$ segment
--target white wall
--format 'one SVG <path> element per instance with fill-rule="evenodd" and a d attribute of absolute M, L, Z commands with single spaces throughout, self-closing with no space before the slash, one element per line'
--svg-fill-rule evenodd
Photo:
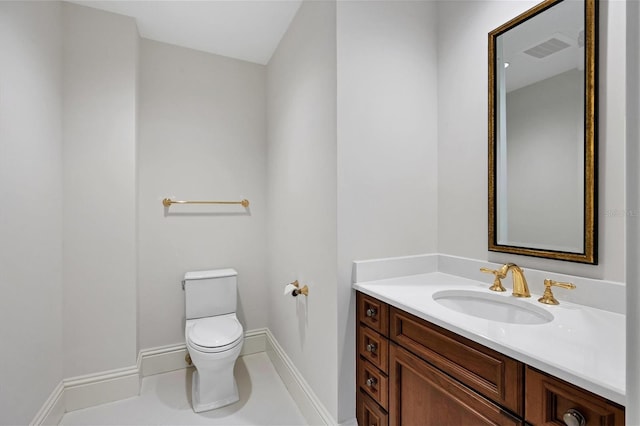
<path fill-rule="evenodd" d="M 267 67 L 268 159 L 267 189 L 269 216 L 267 225 L 269 246 L 267 260 L 269 267 L 268 284 L 269 328 L 330 413 L 335 417 L 337 408 L 336 390 L 337 386 L 336 289 L 336 89 L 335 40 L 335 2 L 304 2 Z M 284 285 L 296 279 L 309 286 L 309 297 L 283 297 Z"/>
<path fill-rule="evenodd" d="M 627 324 L 626 328 L 627 360 L 627 388 L 626 393 L 627 401 L 640 401 L 640 343 L 640 337 L 638 333 L 640 326 L 640 312 L 637 308 L 640 304 L 640 263 L 636 260 L 640 259 L 640 184 L 640 121 L 636 119 L 640 114 L 640 28 L 638 24 L 640 20 L 640 2 L 632 1 L 626 3 L 627 11 L 627 56 L 626 107 L 627 145 L 626 158 L 627 219 Z M 628 403 L 626 407 L 626 422 L 630 425 L 640 424 L 640 404 Z"/>
<path fill-rule="evenodd" d="M 265 67 L 255 64 L 143 39 L 140 50 L 139 185 L 138 198 L 139 220 L 139 341 L 138 348 L 142 349 L 184 342 L 184 295 L 180 283 L 186 271 L 232 267 L 238 271 L 238 316 L 245 330 L 265 327 L 267 314 L 265 254 L 266 242 L 266 156 Z M 160 201 L 167 197 L 180 200 L 239 200 L 246 197 L 251 203 L 247 211 L 241 206 L 210 206 L 174 205 L 165 210 Z"/>
<path fill-rule="evenodd" d="M 130 18 L 64 2 L 63 7 L 63 193 L 63 211 L 64 351 L 64 378 L 136 365 L 136 88 L 138 35 L 135 21 Z"/>
<path fill-rule="evenodd" d="M 353 260 L 436 252 L 437 248 L 437 125 L 436 8 L 434 2 L 375 1 L 357 2 L 338 2 L 337 11 L 338 221 L 338 355 L 339 359 L 338 420 L 344 421 L 353 417 L 355 412 L 355 304 L 351 284 L 351 265 Z"/>
<path fill-rule="evenodd" d="M 0 286 L 3 290 L 0 299 L 0 341 L 2 345 L 0 356 L 0 424 L 28 424 L 62 378 L 62 234 L 61 83 L 61 44 L 60 5 L 56 2 L 0 2 L 0 198 L 2 205 L 0 213 Z"/>
<path fill-rule="evenodd" d="M 447 25 L 439 25 L 438 38 L 439 140 L 438 151 L 439 173 L 438 208 L 439 226 L 438 251 L 442 253 L 498 262 L 514 261 L 522 266 L 621 282 L 625 282 L 624 263 L 625 215 L 616 212 L 624 212 L 624 81 L 625 29 L 623 23 L 625 19 L 623 2 L 600 2 L 600 32 L 599 169 L 599 266 L 586 265 L 498 253 L 487 252 L 487 71 L 488 32 L 535 5 L 536 1 L 458 1 L 438 3 L 438 21 Z"/>

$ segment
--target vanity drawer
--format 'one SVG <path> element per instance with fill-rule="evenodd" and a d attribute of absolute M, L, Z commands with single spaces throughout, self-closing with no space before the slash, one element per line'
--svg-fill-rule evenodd
<path fill-rule="evenodd" d="M 357 380 L 357 386 L 366 393 L 382 407 L 386 410 L 388 407 L 388 377 L 367 361 L 361 358 L 358 363 Z"/>
<path fill-rule="evenodd" d="M 358 425 L 365 426 L 388 426 L 388 414 L 378 406 L 378 404 L 371 399 L 363 390 L 357 390 L 356 403 L 357 409 L 356 413 Z"/>
<path fill-rule="evenodd" d="M 442 328 L 395 308 L 390 308 L 390 338 L 397 343 L 491 400 L 507 408 L 520 416 L 524 415 L 523 393 L 524 367 L 522 363 Z"/>
<path fill-rule="evenodd" d="M 385 373 L 388 373 L 388 340 L 379 334 L 365 326 L 359 325 L 358 328 L 358 353 L 372 364 Z"/>
<path fill-rule="evenodd" d="M 526 421 L 536 425 L 564 425 L 563 416 L 570 410 L 576 410 L 585 418 L 585 425 L 616 426 L 625 424 L 625 417 L 624 408 L 606 399 L 551 376 L 531 368 L 527 366 L 526 373 Z"/>
<path fill-rule="evenodd" d="M 364 324 L 385 336 L 388 336 L 388 328 L 389 308 L 387 304 L 376 299 L 359 292 L 357 292 L 357 318 L 359 322 Z"/>

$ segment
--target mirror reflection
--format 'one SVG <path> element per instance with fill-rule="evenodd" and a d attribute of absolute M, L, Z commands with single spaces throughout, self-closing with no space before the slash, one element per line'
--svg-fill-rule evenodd
<path fill-rule="evenodd" d="M 595 263 L 594 179 L 595 172 L 594 163 L 595 33 L 594 1 L 558 0 L 545 2 L 490 33 L 490 222 L 489 249 L 493 250 L 591 263 Z"/>

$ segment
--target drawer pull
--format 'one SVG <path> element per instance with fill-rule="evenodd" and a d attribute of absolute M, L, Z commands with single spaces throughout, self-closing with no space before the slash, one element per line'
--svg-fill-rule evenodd
<path fill-rule="evenodd" d="M 568 426 L 583 426 L 586 424 L 585 417 L 577 410 L 572 408 L 566 411 L 563 415 L 563 419 L 564 423 Z"/>
<path fill-rule="evenodd" d="M 377 380 L 373 377 L 369 377 L 365 382 L 366 386 L 371 387 L 375 386 L 377 384 Z"/>
<path fill-rule="evenodd" d="M 374 308 L 368 308 L 366 311 L 366 316 L 369 317 L 375 317 L 377 314 L 377 310 Z"/>
<path fill-rule="evenodd" d="M 368 343 L 366 347 L 366 351 L 370 352 L 371 353 L 376 353 L 377 349 L 377 345 L 373 343 Z"/>

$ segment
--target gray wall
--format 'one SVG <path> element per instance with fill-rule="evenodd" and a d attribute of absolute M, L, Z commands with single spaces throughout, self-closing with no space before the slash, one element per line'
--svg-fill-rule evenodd
<path fill-rule="evenodd" d="M 352 262 L 356 260 L 437 252 L 438 227 L 437 204 L 437 100 L 438 94 L 437 79 L 436 6 L 434 2 L 368 1 L 364 2 L 338 2 L 337 10 L 338 194 L 338 378 L 338 421 L 353 418 L 355 411 L 355 300 L 351 285 Z"/>
<path fill-rule="evenodd" d="M 265 254 L 266 188 L 266 156 L 265 67 L 260 65 L 143 39 L 140 46 L 138 193 L 139 246 L 138 255 L 139 339 L 138 350 L 184 342 L 184 295 L 180 283 L 186 271 L 232 267 L 238 271 L 238 316 L 246 330 L 264 327 L 267 319 Z M 165 210 L 160 201 L 167 197 L 180 200 L 250 200 L 248 211 L 241 206 L 212 206 L 174 205 Z"/>
<path fill-rule="evenodd" d="M 0 341 L 3 349 L 0 355 L 0 424 L 28 424 L 63 377 L 62 318 L 62 210 L 61 54 L 60 4 L 53 2 L 0 2 L 0 123 L 0 242 L 0 285 L 2 292 L 0 299 Z"/>
<path fill-rule="evenodd" d="M 627 119 L 626 183 L 627 193 L 627 236 L 626 240 L 627 258 L 626 270 L 627 274 L 627 354 L 626 378 L 627 382 L 627 401 L 640 401 L 640 336 L 637 331 L 640 327 L 640 310 L 637 309 L 640 304 L 640 263 L 637 261 L 640 257 L 640 184 L 640 121 L 636 119 Z M 626 3 L 627 11 L 626 31 L 627 29 L 626 107 L 627 117 L 640 117 L 640 28 L 638 24 L 640 20 L 640 2 L 631 1 Z M 628 425 L 640 424 L 640 404 L 628 403 L 626 409 L 626 421 Z"/>
<path fill-rule="evenodd" d="M 304 2 L 298 12 L 268 65 L 267 71 L 268 159 L 267 184 L 268 210 L 268 290 L 269 328 L 290 358 L 334 418 L 337 411 L 336 393 L 338 374 L 337 360 L 336 259 L 336 78 L 335 2 Z M 283 296 L 284 285 L 297 279 L 310 287 L 308 298 Z"/>
<path fill-rule="evenodd" d="M 599 265 L 595 266 L 489 252 L 487 244 L 487 33 L 536 4 L 535 1 L 510 2 L 494 1 L 438 2 L 438 21 L 448 23 L 438 27 L 438 120 L 439 124 L 438 151 L 438 251 L 442 253 L 497 262 L 511 261 L 525 267 L 621 282 L 625 282 L 624 263 L 625 218 L 623 212 L 625 207 L 624 184 L 624 101 L 625 27 L 619 23 L 625 21 L 624 2 L 600 2 L 600 26 L 599 175 Z"/>
<path fill-rule="evenodd" d="M 64 351 L 64 378 L 133 366 L 136 362 L 136 109 L 138 34 L 134 19 L 68 3 L 63 3 L 63 189 L 63 213 Z"/>

